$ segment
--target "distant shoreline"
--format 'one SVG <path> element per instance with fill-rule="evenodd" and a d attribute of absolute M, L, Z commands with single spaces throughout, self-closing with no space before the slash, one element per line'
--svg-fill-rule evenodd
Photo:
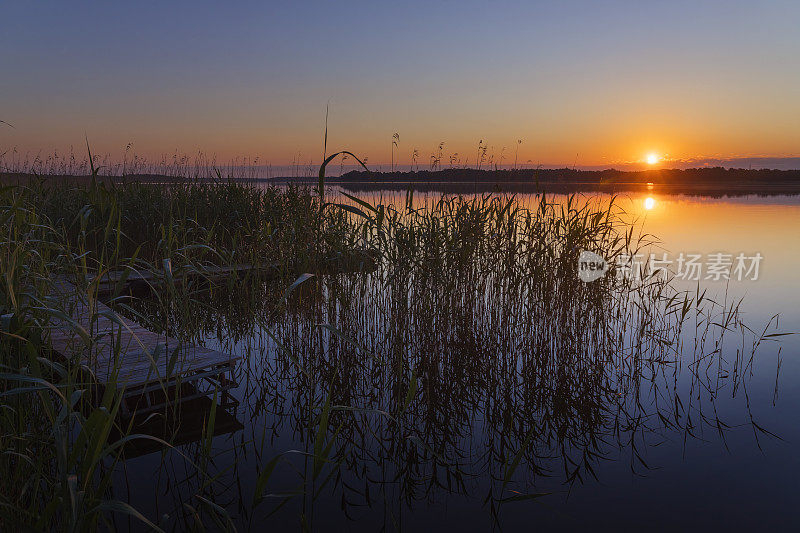
<path fill-rule="evenodd" d="M 435 192 L 474 193 L 497 192 L 522 193 L 538 191 L 556 193 L 591 192 L 646 192 L 674 194 L 723 196 L 762 195 L 800 195 L 800 170 L 764 170 L 712 168 L 692 169 L 659 169 L 638 171 L 553 169 L 498 170 L 452 169 L 433 171 L 382 173 L 378 172 L 350 172 L 338 177 L 326 178 L 326 183 L 339 186 L 349 191 L 406 190 L 410 188 Z M 298 178 L 275 178 L 278 183 L 297 183 L 302 181 Z M 316 184 L 316 179 L 308 178 L 304 180 Z"/>
<path fill-rule="evenodd" d="M 696 184 L 692 185 L 678 184 L 619 182 L 615 183 L 567 182 L 540 182 L 536 184 L 521 182 L 503 182 L 497 183 L 475 182 L 430 182 L 426 183 L 414 182 L 344 182 L 330 181 L 327 185 L 335 185 L 352 192 L 363 192 L 380 190 L 404 191 L 411 188 L 417 191 L 452 193 L 525 193 L 540 192 L 562 194 L 585 192 L 611 193 L 634 192 L 650 192 L 654 194 L 678 194 L 702 196 L 735 196 L 758 195 L 770 196 L 781 195 L 800 195 L 800 185 L 738 184 L 717 185 L 709 184 Z"/>
<path fill-rule="evenodd" d="M 326 185 L 339 187 L 352 192 L 384 190 L 404 191 L 410 188 L 420 191 L 469 194 L 495 192 L 518 193 L 544 192 L 555 193 L 596 192 L 650 192 L 654 193 L 721 196 L 766 195 L 800 195 L 800 170 L 786 170 L 700 168 L 696 169 L 683 169 L 632 171 L 605 170 L 593 171 L 566 169 L 483 170 L 471 169 L 448 169 L 436 171 L 402 172 L 349 172 L 339 177 L 325 177 Z M 158 184 L 199 182 L 204 183 L 219 181 L 220 178 L 187 177 L 152 174 L 139 174 L 123 176 L 98 176 L 98 180 L 107 183 L 137 182 Z M 89 183 L 92 176 L 56 175 L 40 175 L 17 173 L 0 173 L 0 184 L 23 184 L 38 180 L 48 183 L 73 184 Z M 292 184 L 317 186 L 318 177 L 264 177 L 260 178 L 228 178 L 243 182 L 281 185 Z"/>

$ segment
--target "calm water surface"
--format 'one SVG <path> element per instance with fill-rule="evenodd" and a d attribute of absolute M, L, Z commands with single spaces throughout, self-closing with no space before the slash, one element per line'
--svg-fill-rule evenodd
<path fill-rule="evenodd" d="M 317 498 L 297 497 L 275 512 L 283 497 L 268 498 L 252 508 L 256 476 L 277 453 L 312 448 L 303 409 L 310 400 L 266 329 L 280 339 L 298 339 L 290 348 L 320 358 L 320 365 L 351 384 L 349 406 L 387 410 L 392 397 L 404 398 L 408 383 L 398 391 L 361 360 L 370 356 L 350 351 L 351 364 L 337 359 L 338 370 L 324 365 L 329 338 L 315 324 L 325 320 L 359 336 L 358 341 L 388 358 L 399 344 L 382 343 L 393 326 L 380 317 L 400 296 L 375 294 L 345 280 L 336 289 L 361 302 L 352 314 L 337 311 L 323 301 L 331 287 L 307 295 L 316 311 L 289 308 L 293 319 L 253 322 L 247 317 L 209 316 L 204 336 L 208 345 L 243 355 L 235 397 L 240 401 L 214 436 L 211 471 L 218 474 L 210 490 L 240 529 L 299 529 L 301 512 L 316 530 L 416 530 L 433 527 L 470 531 L 536 529 L 706 529 L 711 528 L 796 530 L 800 525 L 800 428 L 800 337 L 781 337 L 782 343 L 765 342 L 735 381 L 729 375 L 741 338 L 728 339 L 713 392 L 692 377 L 691 365 L 656 367 L 638 376 L 638 383 L 618 384 L 623 405 L 641 404 L 638 421 L 589 406 L 574 396 L 551 408 L 548 435 L 531 437 L 536 459 L 526 455 L 503 487 L 507 469 L 527 432 L 514 427 L 516 419 L 541 415 L 524 411 L 534 404 L 504 401 L 513 390 L 502 383 L 503 368 L 489 380 L 459 359 L 460 373 L 421 378 L 420 401 L 409 405 L 411 426 L 393 424 L 387 415 L 371 411 L 354 413 L 331 451 L 340 468 L 325 485 L 329 464 L 312 484 L 307 478 L 314 465 L 302 454 L 287 454 L 267 484 L 267 493 L 284 494 L 300 488 L 320 490 Z M 779 313 L 779 331 L 800 331 L 800 238 L 800 196 L 717 198 L 636 194 L 618 196 L 619 204 L 659 241 L 652 249 L 675 259 L 681 253 L 763 255 L 758 280 L 699 281 L 709 298 L 731 302 L 743 297 L 742 318 L 759 332 Z M 192 496 L 202 483 L 174 450 L 164 455 L 152 453 L 127 460 L 117 490 L 150 516 L 176 515 L 175 509 L 203 508 Z M 480 326 L 469 341 L 437 338 L 433 327 L 420 347 L 459 358 L 458 342 L 471 357 L 489 357 L 493 349 Z M 371 201 L 405 201 L 402 194 L 380 191 L 361 195 Z M 191 441 L 178 449 L 195 461 L 202 443 Z M 682 412 L 673 426 L 658 417 Z M 496 317 L 472 317 L 470 324 L 491 323 Z M 698 281 L 677 281 L 685 289 L 695 291 Z M 535 198 L 521 194 L 518 199 L 533 206 Z M 412 338 L 409 350 L 421 350 Z"/>

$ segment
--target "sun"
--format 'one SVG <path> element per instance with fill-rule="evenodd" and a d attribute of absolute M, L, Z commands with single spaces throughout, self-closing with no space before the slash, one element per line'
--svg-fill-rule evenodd
<path fill-rule="evenodd" d="M 656 202 L 654 198 L 650 197 L 647 197 L 644 202 L 644 206 L 646 210 L 652 210 L 655 206 Z"/>
<path fill-rule="evenodd" d="M 646 159 L 647 164 L 651 165 L 655 165 L 656 164 L 660 161 L 660 157 L 655 153 L 651 153 L 647 154 Z"/>

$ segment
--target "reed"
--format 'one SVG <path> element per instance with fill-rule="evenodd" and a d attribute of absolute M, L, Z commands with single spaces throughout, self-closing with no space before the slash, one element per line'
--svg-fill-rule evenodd
<path fill-rule="evenodd" d="M 94 180 L 86 186 L 35 182 L 0 189 L 2 248 L 0 415 L 0 522 L 4 528 L 114 529 L 123 514 L 152 528 L 236 528 L 238 524 L 294 513 L 303 528 L 314 528 L 317 502 L 335 492 L 346 514 L 364 505 L 383 505 L 387 524 L 401 526 L 405 508 L 440 491 L 469 494 L 478 479 L 488 513 L 498 521 L 504 505 L 546 497 L 556 478 L 571 485 L 596 476 L 598 462 L 616 452 L 630 453 L 633 469 L 647 469 L 647 448 L 665 431 L 692 439 L 706 431 L 723 435 L 726 423 L 717 416 L 712 402 L 725 391 L 745 391 L 757 350 L 780 337 L 771 323 L 757 331 L 740 320 L 739 305 L 709 301 L 699 288 L 694 294 L 676 291 L 667 278 L 622 278 L 613 270 L 598 282 L 582 283 L 575 274 L 581 250 L 595 251 L 611 262 L 651 244 L 616 206 L 573 197 L 558 202 L 541 194 L 529 205 L 502 195 L 417 199 L 412 192 L 391 201 L 326 192 L 324 167 L 340 154 L 329 155 L 320 170 L 318 189 L 258 187 L 220 178 L 215 183 L 119 184 Z M 210 343 L 245 354 L 238 397 L 247 435 L 233 442 L 215 439 L 224 413 L 215 394 L 201 417 L 201 438 L 183 445 L 176 430 L 159 439 L 140 429 L 151 423 L 170 427 L 191 415 L 184 406 L 126 423 L 118 416 L 122 392 L 111 386 L 100 392 L 79 360 L 63 361 L 51 353 L 48 337 L 52 322 L 69 314 L 52 290 L 55 279 L 68 279 L 91 298 L 103 273 L 125 267 L 156 270 L 165 258 L 178 270 L 247 263 L 254 271 L 213 285 L 202 279 L 161 286 L 142 299 L 118 292 L 109 301 L 116 312 L 189 342 Z M 144 516 L 124 499 L 119 482 L 131 444 L 147 442 L 160 446 L 165 469 L 184 472 L 173 481 L 168 510 L 159 516 Z M 346 253 L 365 249 L 377 268 L 350 268 L 347 276 L 325 275 L 343 269 Z M 276 447 L 273 437 L 285 429 L 295 446 Z M 75 332 L 91 348 L 96 338 L 76 325 Z M 769 434 L 750 416 L 748 423 L 757 437 Z M 242 489 L 239 479 L 253 473 L 253 483 Z M 721 357 L 725 346 L 736 351 L 735 359 Z M 477 161 L 483 164 L 487 148 L 481 143 Z M 711 405 L 693 400 L 701 394 Z"/>
<path fill-rule="evenodd" d="M 344 195 L 324 209 L 344 210 L 361 229 L 360 246 L 371 246 L 382 257 L 376 272 L 309 279 L 297 286 L 285 313 L 275 314 L 271 306 L 245 298 L 242 288 L 203 297 L 208 314 L 190 327 L 197 336 L 234 344 L 247 354 L 243 392 L 244 417 L 266 434 L 254 435 L 248 446 L 260 459 L 247 464 L 261 473 L 254 489 L 252 517 L 272 517 L 290 508 L 310 528 L 323 487 L 341 499 L 345 514 L 376 505 L 395 528 L 402 524 L 403 511 L 442 492 L 470 494 L 480 479 L 488 514 L 499 521 L 504 505 L 539 499 L 597 476 L 598 465 L 620 453 L 630 453 L 633 472 L 642 473 L 652 467 L 647 451 L 667 434 L 683 439 L 721 437 L 736 424 L 720 419 L 714 404 L 720 396 L 746 389 L 758 343 L 777 340 L 772 323 L 755 333 L 741 320 L 738 303 L 711 302 L 702 292 L 675 292 L 667 278 L 627 279 L 611 274 L 599 282 L 584 284 L 575 275 L 579 250 L 592 249 L 611 259 L 645 248 L 652 240 L 638 234 L 613 205 L 587 202 L 575 197 L 557 203 L 543 196 L 528 207 L 509 197 L 439 198 L 417 201 L 410 192 L 405 199 L 374 200 Z M 277 451 L 269 436 L 274 431 L 303 446 Z M 215 323 L 241 319 L 233 337 L 220 338 Z M 757 439 L 769 435 L 742 405 L 742 413 Z M 266 300 L 278 301 L 283 289 L 273 286 Z M 485 435 L 485 442 L 475 443 L 474 434 Z M 736 357 L 723 357 L 723 346 Z"/>
<path fill-rule="evenodd" d="M 80 358 L 63 361 L 50 352 L 49 333 L 54 320 L 72 322 L 75 335 L 84 339 L 89 352 L 96 341 L 94 334 L 71 321 L 63 299 L 54 296 L 53 285 L 60 280 L 72 281 L 77 291 L 93 298 L 98 280 L 108 271 L 129 268 L 154 270 L 167 258 L 177 268 L 201 271 L 211 265 L 248 263 L 258 272 L 269 264 L 269 273 L 281 279 L 298 270 L 325 264 L 322 255 L 341 253 L 353 239 L 341 216 L 333 213 L 321 217 L 317 199 L 309 190 L 257 188 L 229 181 L 206 184 L 189 183 L 160 186 L 131 183 L 118 185 L 93 179 L 90 185 L 49 184 L 38 179 L 25 186 L 7 186 L 0 189 L 3 234 L 2 257 L 3 288 L 0 303 L 3 329 L 0 388 L 3 400 L 0 433 L 4 485 L 0 500 L 1 522 L 7 526 L 88 530 L 109 526 L 108 517 L 114 513 L 128 513 L 152 527 L 157 527 L 127 504 L 109 496 L 125 443 L 154 437 L 135 434 L 132 427 L 118 420 L 122 389 L 112 385 L 100 391 Z M 161 308 L 159 330 L 169 329 L 174 322 L 186 322 L 196 286 L 184 285 L 154 291 Z M 111 299 L 121 313 L 133 310 L 119 294 Z M 95 324 L 100 316 L 91 316 L 89 323 Z M 213 416 L 208 422 L 213 434 Z"/>

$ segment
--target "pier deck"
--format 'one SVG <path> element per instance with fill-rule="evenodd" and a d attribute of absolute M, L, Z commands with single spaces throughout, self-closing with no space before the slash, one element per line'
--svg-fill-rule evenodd
<path fill-rule="evenodd" d="M 104 386 L 111 384 L 124 390 L 124 398 L 143 397 L 146 405 L 137 412 L 155 409 L 162 405 L 151 405 L 149 393 L 184 383 L 193 383 L 202 391 L 201 383 L 207 384 L 219 391 L 224 392 L 235 386 L 232 376 L 235 363 L 240 357 L 204 347 L 187 344 L 166 335 L 153 332 L 131 320 L 120 315 L 104 304 L 82 293 L 72 284 L 60 281 L 55 284 L 56 295 L 69 318 L 52 321 L 50 333 L 51 344 L 54 351 L 69 359 L 78 358 L 93 373 L 98 384 Z M 206 394 L 202 392 L 191 397 Z M 90 344 L 87 339 L 95 339 Z"/>

